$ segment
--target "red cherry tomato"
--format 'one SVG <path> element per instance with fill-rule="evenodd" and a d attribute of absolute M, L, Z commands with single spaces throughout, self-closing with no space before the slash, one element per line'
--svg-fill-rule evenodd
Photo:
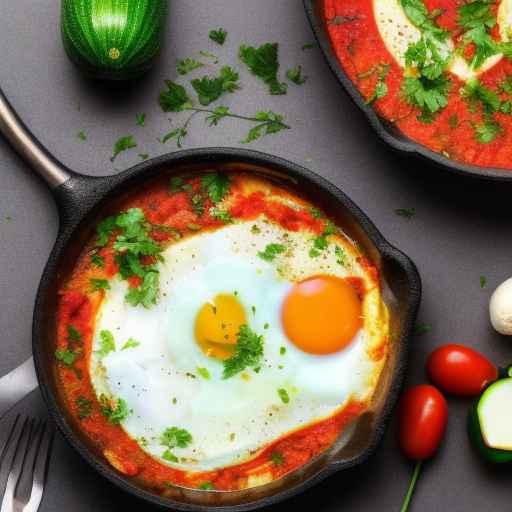
<path fill-rule="evenodd" d="M 445 397 L 432 385 L 419 385 L 407 391 L 402 399 L 400 407 L 400 445 L 407 457 L 418 461 L 430 458 L 436 451 L 443 437 L 447 425 L 448 409 Z"/>
<path fill-rule="evenodd" d="M 478 352 L 468 347 L 456 344 L 450 344 L 437 348 L 427 360 L 427 372 L 431 381 L 438 387 L 444 391 L 454 395 L 470 397 L 479 395 L 486 385 L 496 380 L 498 376 L 498 370 L 490 361 Z"/>

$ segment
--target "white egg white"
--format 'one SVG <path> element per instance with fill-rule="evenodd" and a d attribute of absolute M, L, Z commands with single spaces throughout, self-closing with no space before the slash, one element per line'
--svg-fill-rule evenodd
<path fill-rule="evenodd" d="M 418 42 L 422 36 L 421 32 L 407 17 L 401 5 L 400 0 L 373 0 L 374 13 L 378 29 L 383 41 L 390 53 L 401 67 L 405 68 L 405 54 L 409 45 Z M 503 58 L 501 53 L 488 58 L 478 69 L 473 69 L 463 57 L 454 53 L 454 45 L 452 39 L 448 39 L 438 45 L 439 52 L 446 57 L 452 55 L 449 70 L 463 81 L 467 81 L 478 76 L 496 65 Z M 508 41 L 512 24 L 512 0 L 502 0 L 497 17 L 501 36 L 504 41 Z"/>
<path fill-rule="evenodd" d="M 255 222 L 239 222 L 212 232 L 199 233 L 166 248 L 160 268 L 161 293 L 159 303 L 150 309 L 131 306 L 124 300 L 128 285 L 116 277 L 107 292 L 97 317 L 90 373 L 97 395 L 105 394 L 125 400 L 132 412 L 121 425 L 132 438 L 143 440 L 142 448 L 163 463 L 188 470 L 203 471 L 232 465 L 250 459 L 257 451 L 283 435 L 333 414 L 352 398 L 364 400 L 372 395 L 382 363 L 373 360 L 369 354 L 371 348 L 386 334 L 387 324 L 381 315 L 378 290 L 370 291 L 375 285 L 358 259 L 358 252 L 350 241 L 342 236 L 332 237 L 330 245 L 319 258 L 311 258 L 312 234 L 288 232 L 262 218 Z M 369 287 L 367 311 L 372 311 L 372 315 L 347 349 L 329 356 L 315 356 L 302 352 L 288 340 L 281 326 L 281 306 L 294 282 L 318 274 L 361 277 Z M 259 373 L 249 369 L 229 379 L 222 379 L 223 363 L 205 355 L 195 341 L 194 326 L 197 313 L 204 304 L 211 303 L 217 294 L 235 294 L 245 310 L 250 328 L 264 337 L 264 355 Z M 160 436 L 167 428 L 174 426 L 189 431 L 194 441 L 189 446 L 172 450 L 180 462 L 174 463 L 161 459 L 166 447 L 161 445 Z M 101 330 L 109 330 L 115 338 L 117 350 L 102 358 L 98 354 Z M 284 244 L 287 250 L 270 263 L 257 255 L 271 243 Z M 342 266 L 335 251 L 336 245 L 343 247 L 347 258 Z M 286 405 L 279 396 L 278 389 L 285 389 L 291 399 Z M 137 347 L 121 350 L 130 337 L 139 342 Z M 207 369 L 210 378 L 202 377 L 197 368 Z"/>

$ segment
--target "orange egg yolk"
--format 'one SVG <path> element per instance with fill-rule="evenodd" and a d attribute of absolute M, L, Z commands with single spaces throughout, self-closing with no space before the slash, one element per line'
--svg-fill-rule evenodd
<path fill-rule="evenodd" d="M 316 276 L 295 284 L 285 300 L 282 311 L 282 319 L 284 330 L 289 340 L 296 346 L 304 352 L 317 355 L 323 355 L 338 352 L 348 346 L 362 326 L 362 304 L 355 289 L 346 280 L 332 276 Z"/>
<path fill-rule="evenodd" d="M 209 303 L 204 304 L 197 314 L 195 322 L 195 337 L 197 342 L 201 349 L 207 356 L 222 360 L 230 358 L 234 353 L 240 326 L 247 323 L 245 311 L 243 307 L 234 295 L 226 294 L 219 294 L 214 299 L 213 304 Z"/>

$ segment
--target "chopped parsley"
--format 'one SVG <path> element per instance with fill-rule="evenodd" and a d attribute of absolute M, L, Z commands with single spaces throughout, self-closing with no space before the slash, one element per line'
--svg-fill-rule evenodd
<path fill-rule="evenodd" d="M 487 279 L 484 275 L 480 276 L 480 286 L 482 289 L 486 287 L 487 281 Z"/>
<path fill-rule="evenodd" d="M 132 136 L 128 135 L 120 138 L 117 140 L 114 146 L 113 154 L 111 158 L 111 162 L 114 162 L 119 154 L 130 149 L 137 147 L 137 144 Z"/>
<path fill-rule="evenodd" d="M 219 77 L 210 77 L 205 75 L 201 78 L 195 79 L 190 82 L 192 86 L 198 95 L 198 98 L 201 105 L 207 106 L 211 103 L 216 100 L 222 95 L 227 92 L 233 93 L 240 88 L 239 81 L 239 74 L 230 67 L 229 66 L 225 66 L 221 69 Z"/>
<path fill-rule="evenodd" d="M 141 344 L 133 338 L 129 338 L 127 342 L 122 346 L 121 350 L 126 350 L 131 348 L 135 348 L 139 346 Z"/>
<path fill-rule="evenodd" d="M 111 332 L 107 330 L 102 330 L 100 333 L 100 350 L 96 353 L 98 353 L 99 357 L 103 358 L 111 352 L 115 351 L 116 347 L 114 338 Z"/>
<path fill-rule="evenodd" d="M 278 255 L 284 253 L 286 250 L 286 246 L 279 244 L 268 244 L 262 252 L 258 252 L 258 256 L 262 259 L 268 262 L 272 262 Z"/>
<path fill-rule="evenodd" d="M 284 404 L 288 404 L 290 402 L 290 398 L 288 393 L 285 388 L 281 388 L 277 390 L 277 392 L 281 400 Z"/>
<path fill-rule="evenodd" d="M 259 122 L 256 126 L 250 129 L 246 137 L 241 142 L 245 144 L 251 143 L 265 135 L 275 134 L 282 130 L 290 128 L 284 122 L 284 117 L 271 111 L 263 111 L 255 114 L 251 120 Z"/>
<path fill-rule="evenodd" d="M 302 68 L 299 64 L 297 67 L 291 68 L 286 71 L 286 75 L 288 79 L 292 82 L 297 85 L 302 85 L 307 81 L 308 77 L 303 75 L 302 72 Z"/>
<path fill-rule="evenodd" d="M 284 456 L 279 452 L 275 451 L 271 453 L 270 458 L 270 459 L 274 465 L 279 466 L 283 464 L 284 462 Z"/>
<path fill-rule="evenodd" d="M 176 448 L 186 448 L 193 440 L 192 435 L 187 430 L 176 427 L 172 427 L 167 429 L 166 429 L 160 438 L 160 444 L 167 448 L 162 457 L 166 460 L 173 462 L 178 462 L 178 458 L 170 451 Z"/>
<path fill-rule="evenodd" d="M 323 214 L 319 209 L 315 207 L 311 207 L 309 210 L 311 216 L 315 219 L 319 219 L 323 218 Z"/>
<path fill-rule="evenodd" d="M 146 119 L 146 115 L 145 113 L 141 113 L 136 116 L 136 123 L 137 125 L 142 127 L 145 126 Z"/>
<path fill-rule="evenodd" d="M 220 209 L 218 208 L 212 208 L 211 207 L 210 212 L 211 217 L 217 220 L 221 221 L 226 224 L 232 223 L 233 219 L 229 211 Z"/>
<path fill-rule="evenodd" d="M 84 131 L 80 131 L 77 136 L 81 141 L 86 141 L 87 139 L 87 135 Z"/>
<path fill-rule="evenodd" d="M 123 421 L 129 416 L 131 412 L 128 408 L 127 403 L 122 399 L 117 400 L 110 398 L 105 395 L 101 395 L 100 398 L 101 412 L 107 419 L 111 424 L 115 425 L 119 425 Z"/>
<path fill-rule="evenodd" d="M 325 251 L 329 247 L 328 237 L 336 232 L 336 227 L 331 221 L 327 221 L 326 225 L 322 234 L 314 239 L 313 240 L 313 246 L 309 252 L 309 257 L 314 258 L 320 256 L 321 252 Z"/>
<path fill-rule="evenodd" d="M 209 38 L 213 41 L 220 45 L 224 45 L 224 42 L 225 44 L 227 38 L 227 34 L 228 34 L 226 30 L 222 28 L 218 28 L 220 29 L 214 29 L 209 32 Z"/>
<path fill-rule="evenodd" d="M 191 72 L 204 66 L 205 65 L 201 62 L 192 58 L 184 58 L 186 59 L 181 59 L 177 61 L 177 73 L 180 75 L 185 75 Z"/>
<path fill-rule="evenodd" d="M 337 245 L 336 244 L 335 250 L 335 254 L 337 263 L 341 266 L 345 266 L 346 264 L 346 259 L 347 257 L 344 249 Z"/>
<path fill-rule="evenodd" d="M 198 367 L 197 370 L 198 374 L 206 380 L 210 380 L 211 378 L 211 376 L 207 368 L 202 367 Z"/>
<path fill-rule="evenodd" d="M 170 189 L 171 193 L 175 193 L 179 192 L 188 191 L 192 189 L 192 184 L 191 186 L 188 182 L 187 184 L 184 179 L 176 176 L 177 177 L 172 177 L 170 181 Z"/>
<path fill-rule="evenodd" d="M 82 337 L 79 331 L 72 325 L 68 325 L 67 331 L 68 337 L 68 342 L 71 343 L 81 343 L 82 341 Z"/>
<path fill-rule="evenodd" d="M 307 50 L 316 48 L 316 43 L 307 43 L 303 45 L 301 49 L 303 50 L 301 51 L 305 51 Z"/>
<path fill-rule="evenodd" d="M 422 335 L 427 333 L 431 331 L 431 327 L 429 324 L 421 323 L 417 323 L 414 329 L 414 334 L 418 335 Z"/>
<path fill-rule="evenodd" d="M 110 288 L 110 284 L 108 280 L 104 279 L 91 278 L 90 280 L 91 288 L 92 291 L 109 290 Z"/>
<path fill-rule="evenodd" d="M 279 62 L 278 59 L 278 43 L 267 43 L 257 48 L 245 45 L 241 45 L 239 53 L 241 60 L 247 65 L 251 72 L 269 86 L 270 95 L 282 95 L 287 93 L 287 83 L 281 83 L 278 79 Z"/>
<path fill-rule="evenodd" d="M 96 254 L 91 255 L 91 263 L 95 266 L 99 268 L 104 268 L 105 262 L 105 258 L 100 255 L 96 253 Z"/>
<path fill-rule="evenodd" d="M 389 72 L 392 67 L 388 64 L 383 64 L 378 66 L 379 70 L 375 87 L 373 94 L 366 100 L 366 104 L 371 104 L 380 99 L 384 97 L 388 94 L 388 87 L 385 81 Z"/>
<path fill-rule="evenodd" d="M 216 55 L 209 51 L 203 50 L 202 50 L 198 53 L 201 55 L 212 60 L 214 64 L 217 64 L 219 62 L 219 58 Z"/>
<path fill-rule="evenodd" d="M 429 11 L 422 0 L 399 0 L 408 18 L 422 33 L 420 40 L 414 43 L 410 44 L 405 54 L 406 72 L 401 89 L 403 95 L 407 102 L 420 109 L 421 113 L 417 118 L 422 122 L 431 123 L 435 115 L 448 105 L 448 96 L 452 83 L 447 73 L 450 55 L 447 50 L 446 41 L 449 33 L 437 25 L 435 19 Z"/>
<path fill-rule="evenodd" d="M 148 159 L 149 158 L 149 154 L 147 153 L 141 153 L 138 155 L 141 160 L 144 161 Z"/>
<path fill-rule="evenodd" d="M 92 411 L 93 405 L 91 401 L 82 396 L 79 396 L 75 401 L 75 403 L 78 409 L 78 416 L 80 420 L 86 419 L 87 418 L 91 415 Z"/>
<path fill-rule="evenodd" d="M 264 341 L 264 337 L 255 333 L 248 325 L 242 325 L 238 334 L 237 343 L 235 347 L 235 354 L 230 358 L 223 361 L 224 366 L 223 379 L 227 379 L 241 372 L 249 367 L 257 367 L 263 355 Z"/>
<path fill-rule="evenodd" d="M 410 219 L 415 216 L 416 212 L 416 208 L 399 208 L 394 210 L 395 214 L 398 216 L 408 219 Z"/>
<path fill-rule="evenodd" d="M 126 301 L 133 306 L 142 305 L 144 308 L 148 309 L 157 303 L 159 292 L 159 272 L 156 270 L 146 272 L 141 285 L 137 288 L 131 288 L 126 296 Z"/>
<path fill-rule="evenodd" d="M 203 490 L 214 490 L 215 488 L 213 484 L 214 483 L 207 481 L 209 482 L 205 482 L 199 485 L 198 489 Z"/>
<path fill-rule="evenodd" d="M 286 348 L 285 346 L 281 346 L 280 349 L 280 355 L 285 355 L 286 353 Z"/>
<path fill-rule="evenodd" d="M 230 185 L 230 180 L 228 176 L 224 174 L 216 173 L 211 173 L 204 175 L 201 179 L 201 188 L 206 192 L 213 203 L 216 204 L 223 200 L 225 196 L 229 193 Z"/>
<path fill-rule="evenodd" d="M 66 366 L 72 366 L 76 360 L 78 356 L 79 355 L 71 350 L 67 349 L 68 350 L 56 350 L 55 353 L 55 358 L 60 362 Z"/>
<path fill-rule="evenodd" d="M 170 80 L 166 80 L 165 83 L 167 87 L 167 91 L 161 91 L 159 102 L 161 107 L 164 112 L 179 112 L 192 107 L 192 102 L 188 95 L 188 94 L 184 87 Z"/>

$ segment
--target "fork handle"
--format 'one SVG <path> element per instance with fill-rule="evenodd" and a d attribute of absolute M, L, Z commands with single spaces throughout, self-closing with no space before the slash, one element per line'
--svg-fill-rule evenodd
<path fill-rule="evenodd" d="M 38 382 L 34 366 L 33 358 L 31 357 L 21 365 L 5 376 L 0 379 L 0 419 L 14 406 L 38 386 Z"/>

